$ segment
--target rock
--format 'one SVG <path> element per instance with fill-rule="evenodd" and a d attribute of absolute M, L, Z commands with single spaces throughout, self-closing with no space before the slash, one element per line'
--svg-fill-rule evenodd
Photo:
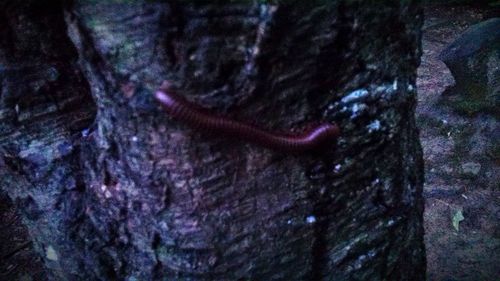
<path fill-rule="evenodd" d="M 481 169 L 481 164 L 474 162 L 468 162 L 461 165 L 462 171 L 463 174 L 466 175 L 473 176 L 477 176 L 479 173 Z"/>
<path fill-rule="evenodd" d="M 449 88 L 445 92 L 445 97 L 451 106 L 460 111 L 465 113 L 472 114 L 482 111 L 490 112 L 498 116 L 499 112 L 500 98 L 500 18 L 493 18 L 474 25 L 469 28 L 457 39 L 443 50 L 438 58 L 443 61 L 450 70 L 455 80 L 455 85 Z"/>

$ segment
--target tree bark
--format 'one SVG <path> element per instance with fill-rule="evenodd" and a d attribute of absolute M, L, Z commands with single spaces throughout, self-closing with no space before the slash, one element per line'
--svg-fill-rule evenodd
<path fill-rule="evenodd" d="M 203 3 L 184 1 L 83 1 L 41 3 L 32 1 L 0 3 L 2 85 L 0 111 L 1 186 L 16 202 L 52 280 L 425 280 L 425 254 L 423 240 L 422 155 L 414 120 L 416 70 L 420 57 L 420 30 L 422 16 L 418 1 L 308 1 Z M 236 139 L 201 132 L 167 116 L 152 95 L 165 79 L 171 82 L 189 100 L 215 112 L 274 131 L 297 132 L 318 122 L 336 122 L 343 132 L 340 138 L 317 152 L 290 154 L 263 148 Z"/>

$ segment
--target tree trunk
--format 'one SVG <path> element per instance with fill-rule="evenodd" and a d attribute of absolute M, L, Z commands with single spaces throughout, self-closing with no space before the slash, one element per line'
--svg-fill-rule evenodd
<path fill-rule="evenodd" d="M 0 70 L 2 74 L 0 114 L 0 183 L 18 207 L 52 280 L 423 280 L 425 276 L 425 254 L 423 241 L 422 156 L 414 119 L 416 69 L 419 63 L 421 11 L 417 1 L 281 1 L 240 1 L 216 4 L 181 1 L 75 1 L 70 4 L 29 1 L 5 1 L 0 4 Z M 336 122 L 341 129 L 341 137 L 318 151 L 290 153 L 264 148 L 239 139 L 205 133 L 167 116 L 152 95 L 165 79 L 171 82 L 185 98 L 219 114 L 277 132 L 297 132 L 323 122 Z"/>

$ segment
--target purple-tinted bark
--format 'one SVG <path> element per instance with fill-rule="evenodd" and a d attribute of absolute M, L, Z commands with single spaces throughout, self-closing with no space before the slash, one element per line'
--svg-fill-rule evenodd
<path fill-rule="evenodd" d="M 24 63 L 35 63 L 33 72 L 14 72 L 2 77 L 1 155 L 9 164 L 1 168 L 0 184 L 22 211 L 36 247 L 53 279 L 66 280 L 422 280 L 425 276 L 422 218 L 422 158 L 414 117 L 416 68 L 419 64 L 421 12 L 417 1 L 301 1 L 278 4 L 246 2 L 215 4 L 184 1 L 88 1 L 75 1 L 65 7 L 63 21 L 61 5 L 33 14 L 37 1 L 7 4 L 9 24 L 3 26 L 0 62 L 12 71 Z M 278 152 L 220 136 L 209 137 L 166 116 L 153 96 L 163 80 L 174 81 L 190 100 L 234 119 L 258 123 L 271 130 L 289 127 L 292 132 L 316 122 L 337 123 L 342 130 L 337 146 L 299 155 Z M 48 67 L 54 58 L 63 65 L 54 79 Z M 22 30 L 36 30 L 20 37 L 12 21 L 24 20 Z M 44 92 L 35 92 L 41 82 L 55 80 L 55 85 Z M 4 85 L 24 85 L 26 91 Z M 49 96 L 55 100 L 54 111 Z"/>

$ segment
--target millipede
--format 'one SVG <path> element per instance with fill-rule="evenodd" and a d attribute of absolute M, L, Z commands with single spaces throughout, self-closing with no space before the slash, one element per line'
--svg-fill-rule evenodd
<path fill-rule="evenodd" d="M 189 101 L 175 91 L 170 83 L 164 83 L 155 93 L 156 100 L 161 103 L 164 110 L 173 118 L 187 124 L 197 130 L 230 137 L 275 150 L 283 151 L 293 153 L 299 153 L 318 149 L 332 144 L 338 137 L 340 133 L 339 127 L 334 123 L 323 123 L 316 126 L 301 133 L 293 134 L 287 134 L 269 131 L 250 124 L 229 118 L 209 111 L 196 104 Z"/>

